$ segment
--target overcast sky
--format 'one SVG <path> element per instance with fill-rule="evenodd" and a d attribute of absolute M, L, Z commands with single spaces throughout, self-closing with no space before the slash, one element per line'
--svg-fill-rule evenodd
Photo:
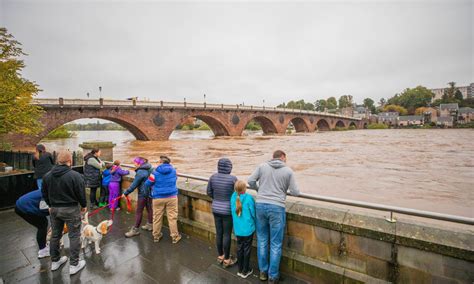
<path fill-rule="evenodd" d="M 443 87 L 450 81 L 465 85 L 474 81 L 473 68 L 474 64 L 473 53 L 474 40 L 473 29 L 474 1 L 400 1 L 292 2 L 182 2 L 178 3 L 143 1 L 20 1 L 0 0 L 0 25 L 5 26 L 22 44 L 28 54 L 24 76 L 38 83 L 43 90 L 39 97 L 85 98 L 88 91 L 94 99 L 98 97 L 98 85 L 103 87 L 103 96 L 107 98 L 147 97 L 154 100 L 182 101 L 185 96 L 188 101 L 202 102 L 204 92 L 208 102 L 235 103 L 275 105 L 284 101 L 302 99 L 313 102 L 317 99 L 350 94 L 360 103 L 366 96 L 378 100 L 419 84 L 432 88 Z"/>

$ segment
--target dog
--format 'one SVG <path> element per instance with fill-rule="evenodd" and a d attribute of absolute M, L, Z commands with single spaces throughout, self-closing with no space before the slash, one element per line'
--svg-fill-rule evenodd
<path fill-rule="evenodd" d="M 83 225 L 81 232 L 81 239 L 82 249 L 85 249 L 88 244 L 94 243 L 96 254 L 100 254 L 101 250 L 100 249 L 100 242 L 102 239 L 108 232 L 109 227 L 113 224 L 113 220 L 105 220 L 101 222 L 95 227 L 89 224 L 87 211 L 84 216 Z"/>
<path fill-rule="evenodd" d="M 64 247 L 64 243 L 63 239 L 66 233 L 67 235 L 68 231 L 68 228 L 66 224 L 64 224 L 62 238 L 61 236 L 60 243 L 60 248 L 62 248 Z M 47 234 L 47 238 L 46 238 L 48 243 L 50 242 L 52 235 L 52 228 L 50 227 L 49 226 Z"/>

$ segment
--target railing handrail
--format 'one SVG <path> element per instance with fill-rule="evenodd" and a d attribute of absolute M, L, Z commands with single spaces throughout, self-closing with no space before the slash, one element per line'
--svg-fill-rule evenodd
<path fill-rule="evenodd" d="M 78 105 L 93 106 L 109 106 L 107 107 L 116 106 L 118 107 L 123 106 L 131 106 L 168 107 L 191 108 L 237 110 L 260 111 L 270 112 L 297 113 L 309 115 L 317 115 L 329 117 L 350 119 L 353 120 L 362 120 L 356 117 L 317 111 L 304 110 L 300 109 L 257 106 L 240 105 L 236 104 L 233 105 L 223 104 L 197 103 L 193 102 L 172 102 L 156 101 L 134 100 L 124 100 L 102 99 L 84 99 L 42 98 L 34 98 L 31 104 L 42 105 L 63 105 L 68 106 L 78 104 Z"/>
<path fill-rule="evenodd" d="M 368 209 L 383 211 L 387 211 L 391 213 L 390 221 L 393 221 L 393 212 L 408 215 L 426 218 L 470 225 L 474 225 L 474 218 L 434 212 L 415 209 L 393 206 L 372 203 L 332 197 L 302 193 L 299 195 L 293 197 L 326 202 L 333 203 Z M 177 173 L 178 178 L 179 177 L 207 182 L 210 180 L 206 177 Z M 136 168 L 132 165 L 126 164 L 121 164 L 122 166 L 130 168 Z"/>

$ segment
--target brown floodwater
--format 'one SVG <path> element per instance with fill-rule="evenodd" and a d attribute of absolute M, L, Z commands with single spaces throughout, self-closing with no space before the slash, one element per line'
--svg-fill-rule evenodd
<path fill-rule="evenodd" d="M 216 171 L 216 165 L 219 158 L 224 157 L 230 158 L 234 165 L 232 173 L 242 179 L 246 179 L 257 165 L 270 159 L 273 151 L 279 149 L 287 153 L 288 164 L 295 172 L 299 188 L 302 192 L 418 209 L 465 216 L 474 217 L 473 201 L 474 195 L 474 131 L 469 129 L 443 130 L 414 130 L 366 130 L 286 135 L 288 136 L 263 136 L 257 132 L 248 132 L 246 136 L 215 138 L 207 131 L 175 131 L 169 141 L 136 141 L 129 132 L 117 131 L 89 131 L 77 132 L 76 138 L 42 141 L 51 150 L 63 148 L 77 149 L 80 142 L 94 140 L 114 141 L 117 145 L 113 154 L 124 163 L 130 163 L 134 156 L 143 156 L 155 162 L 161 154 L 169 155 L 179 172 L 207 177 Z"/>

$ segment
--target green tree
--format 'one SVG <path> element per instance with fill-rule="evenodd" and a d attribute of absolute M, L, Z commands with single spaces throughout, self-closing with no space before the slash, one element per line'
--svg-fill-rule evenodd
<path fill-rule="evenodd" d="M 344 95 L 339 98 L 339 108 L 351 107 L 353 104 L 353 97 L 350 95 Z"/>
<path fill-rule="evenodd" d="M 331 110 L 332 109 L 337 109 L 338 106 L 337 101 L 335 97 L 330 97 L 326 100 L 327 104 L 327 108 Z"/>
<path fill-rule="evenodd" d="M 297 109 L 308 110 L 314 110 L 314 106 L 312 103 L 308 102 L 306 102 L 302 99 L 303 100 L 294 101 L 292 100 L 285 104 L 285 103 L 279 105 L 276 107 L 283 108 Z"/>
<path fill-rule="evenodd" d="M 457 89 L 454 94 L 454 99 L 459 100 L 457 101 L 461 101 L 463 100 L 463 96 L 460 90 L 458 89 Z"/>
<path fill-rule="evenodd" d="M 379 101 L 379 105 L 380 107 L 384 107 L 386 103 L 386 99 L 385 98 L 381 98 Z"/>
<path fill-rule="evenodd" d="M 397 105 L 401 106 L 408 110 L 408 112 L 412 114 L 415 112 L 416 108 L 428 106 L 430 103 L 434 95 L 430 90 L 422 86 L 418 86 L 412 89 L 408 88 L 401 93 L 402 94 L 397 94 L 393 97 L 388 100 L 388 104 Z"/>
<path fill-rule="evenodd" d="M 370 98 L 365 98 L 363 102 L 363 105 L 371 111 L 371 113 L 376 113 L 376 111 L 375 102 Z"/>
<path fill-rule="evenodd" d="M 34 135 L 40 132 L 43 126 L 39 121 L 43 110 L 39 107 L 31 104 L 32 99 L 40 90 L 37 84 L 22 77 L 21 72 L 25 65 L 20 56 L 26 55 L 21 48 L 21 44 L 14 39 L 13 35 L 9 34 L 6 28 L 0 27 L 0 122 L 0 137 L 4 137 L 4 135 L 14 133 L 28 135 Z"/>
<path fill-rule="evenodd" d="M 327 107 L 327 101 L 323 99 L 319 99 L 321 100 L 317 100 L 314 105 L 315 105 L 315 110 L 320 111 L 324 111 Z"/>

